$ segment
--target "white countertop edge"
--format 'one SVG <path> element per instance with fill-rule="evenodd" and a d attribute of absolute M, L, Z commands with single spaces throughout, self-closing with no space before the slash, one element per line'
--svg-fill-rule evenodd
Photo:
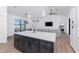
<path fill-rule="evenodd" d="M 44 40 L 54 42 L 56 41 L 56 33 L 52 33 L 44 32 L 35 32 L 35 33 L 31 31 L 24 31 L 22 32 L 17 32 L 13 34 L 16 34 L 26 36 L 35 38 Z"/>

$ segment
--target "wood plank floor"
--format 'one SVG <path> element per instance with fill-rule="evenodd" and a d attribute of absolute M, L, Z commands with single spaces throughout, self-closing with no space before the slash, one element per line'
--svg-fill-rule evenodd
<path fill-rule="evenodd" d="M 60 37 L 56 39 L 55 46 L 54 45 L 55 50 L 54 48 L 55 52 L 56 53 L 73 53 L 74 52 L 71 47 L 69 43 L 69 37 L 66 33 L 62 32 Z M 22 53 L 14 48 L 14 44 L 13 37 L 9 37 L 8 40 L 8 42 L 3 44 L 0 44 L 0 53 Z"/>
<path fill-rule="evenodd" d="M 8 42 L 3 44 L 0 44 L 0 53 L 20 53 L 20 51 L 19 51 L 14 48 L 14 44 L 13 37 L 9 37 L 8 40 Z"/>
<path fill-rule="evenodd" d="M 69 41 L 70 39 L 69 40 L 69 35 L 65 34 L 67 33 L 61 32 L 61 36 L 60 37 L 56 39 L 55 45 L 54 49 L 55 47 L 55 52 L 58 53 L 74 53 L 73 49 L 72 49 Z"/>

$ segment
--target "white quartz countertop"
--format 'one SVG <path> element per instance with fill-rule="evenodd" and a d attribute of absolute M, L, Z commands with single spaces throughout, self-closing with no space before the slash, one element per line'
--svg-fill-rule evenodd
<path fill-rule="evenodd" d="M 44 32 L 36 32 L 28 31 L 25 31 L 21 32 L 14 33 L 17 34 L 25 36 L 31 37 L 44 40 L 54 42 L 56 41 L 56 33 L 52 33 Z"/>

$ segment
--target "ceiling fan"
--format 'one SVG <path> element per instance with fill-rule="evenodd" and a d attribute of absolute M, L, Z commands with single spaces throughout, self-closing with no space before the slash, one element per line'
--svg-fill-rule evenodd
<path fill-rule="evenodd" d="M 55 10 L 54 13 L 52 9 L 50 9 L 50 13 L 47 14 L 52 15 L 56 15 L 57 13 Z"/>

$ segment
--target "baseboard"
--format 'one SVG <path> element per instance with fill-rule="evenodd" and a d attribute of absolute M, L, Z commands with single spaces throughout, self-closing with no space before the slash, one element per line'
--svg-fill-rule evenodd
<path fill-rule="evenodd" d="M 71 50 L 72 49 L 74 53 L 76 53 L 75 49 L 71 46 Z"/>
<path fill-rule="evenodd" d="M 0 44 L 7 43 L 7 41 L 0 41 Z"/>
<path fill-rule="evenodd" d="M 12 36 L 6 36 L 9 37 L 14 37 Z"/>

